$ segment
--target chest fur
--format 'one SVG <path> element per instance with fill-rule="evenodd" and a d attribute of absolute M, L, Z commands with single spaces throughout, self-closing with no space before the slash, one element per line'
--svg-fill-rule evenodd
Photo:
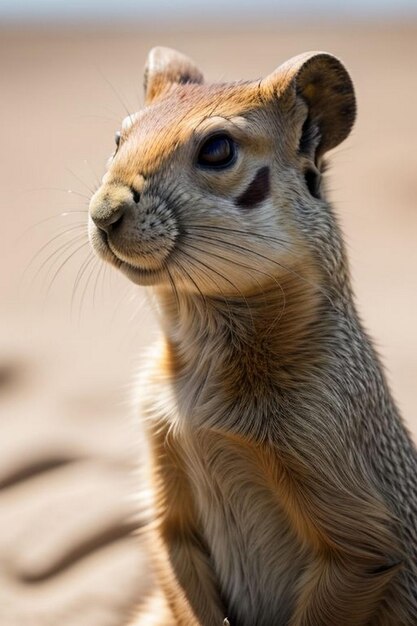
<path fill-rule="evenodd" d="M 270 458 L 262 458 L 262 451 L 245 444 L 240 440 L 208 431 L 183 442 L 183 451 L 192 493 L 203 534 L 209 548 L 214 567 L 232 619 L 231 623 L 244 624 L 273 624 L 286 624 L 293 605 L 295 584 L 309 556 L 292 529 L 292 525 L 280 502 L 279 491 L 275 487 L 274 482 L 277 469 Z M 265 462 L 270 466 L 266 472 Z M 278 614 L 281 621 L 275 621 Z"/>

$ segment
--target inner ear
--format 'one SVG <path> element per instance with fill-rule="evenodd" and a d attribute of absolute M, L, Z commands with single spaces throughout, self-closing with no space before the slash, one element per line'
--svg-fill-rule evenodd
<path fill-rule="evenodd" d="M 321 160 L 316 152 L 321 140 L 321 136 L 319 127 L 311 117 L 307 115 L 302 127 L 299 145 L 299 153 L 304 162 L 307 161 L 304 171 L 304 177 L 306 185 L 311 195 L 317 199 L 321 199 Z"/>
<path fill-rule="evenodd" d="M 204 79 L 202 74 L 192 60 L 178 51 L 169 48 L 161 47 L 155 47 L 149 52 L 144 73 L 144 81 L 145 101 L 148 104 L 161 96 L 175 84 L 198 83 L 202 83 Z"/>
<path fill-rule="evenodd" d="M 321 140 L 321 133 L 318 125 L 308 114 L 302 126 L 299 147 L 299 152 L 300 154 L 309 158 L 317 164 L 317 149 Z"/>
<path fill-rule="evenodd" d="M 313 197 L 317 199 L 321 199 L 321 176 L 320 172 L 316 169 L 312 167 L 308 167 L 304 172 L 304 177 L 306 185 L 310 193 Z"/>

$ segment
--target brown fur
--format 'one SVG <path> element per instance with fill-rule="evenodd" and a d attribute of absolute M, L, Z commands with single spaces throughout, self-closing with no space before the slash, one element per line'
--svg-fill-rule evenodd
<path fill-rule="evenodd" d="M 417 455 L 392 399 L 378 359 L 361 324 L 354 305 L 343 241 L 336 219 L 319 186 L 323 154 L 347 137 L 355 117 L 355 100 L 351 81 L 340 61 L 324 53 L 308 53 L 292 59 L 262 81 L 207 86 L 195 64 L 176 52 L 159 49 L 151 52 L 146 73 L 146 108 L 125 124 L 118 150 L 90 207 L 90 235 L 95 251 L 138 283 L 152 286 L 163 335 L 160 351 L 143 384 L 142 413 L 151 451 L 156 520 L 149 530 L 149 541 L 165 605 L 159 605 L 160 616 L 139 615 L 137 624 L 220 626 L 227 616 L 232 626 L 411 626 L 417 622 Z M 238 157 L 233 166 L 214 172 L 197 166 L 198 148 L 213 131 L 227 132 L 237 144 Z M 306 175 L 316 177 L 313 192 Z"/>

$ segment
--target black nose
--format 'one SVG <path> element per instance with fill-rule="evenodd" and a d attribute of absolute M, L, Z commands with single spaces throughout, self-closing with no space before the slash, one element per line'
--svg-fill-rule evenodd
<path fill-rule="evenodd" d="M 103 212 L 103 214 L 94 214 L 91 216 L 96 226 L 101 230 L 108 234 L 110 231 L 115 229 L 122 222 L 126 207 L 125 205 L 121 205 L 116 209 L 109 214 L 107 212 Z"/>

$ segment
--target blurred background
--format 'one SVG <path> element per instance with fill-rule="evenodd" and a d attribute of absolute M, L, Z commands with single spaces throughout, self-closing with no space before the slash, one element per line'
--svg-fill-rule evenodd
<path fill-rule="evenodd" d="M 387 366 L 390 382 L 408 425 L 416 436 L 417 314 L 417 155 L 417 5 L 414 0 L 353 0 L 342 5 L 331 0 L 241 0 L 200 3 L 189 0 L 87 0 L 66 3 L 55 0 L 0 0 L 0 116 L 2 121 L 0 206 L 1 216 L 0 313 L 0 621 L 2 626 L 119 626 L 151 586 L 145 551 L 132 530 L 141 524 L 141 504 L 135 496 L 140 481 L 134 465 L 144 457 L 130 399 L 135 373 L 146 364 L 146 351 L 157 331 L 143 291 L 94 259 L 87 244 L 86 229 L 87 202 L 103 174 L 106 160 L 114 148 L 114 134 L 125 115 L 142 107 L 142 71 L 148 49 L 155 45 L 173 46 L 193 57 L 209 81 L 262 77 L 291 56 L 310 49 L 326 50 L 340 57 L 351 72 L 358 96 L 358 120 L 351 137 L 331 154 L 328 189 L 346 233 L 359 308 Z"/>

